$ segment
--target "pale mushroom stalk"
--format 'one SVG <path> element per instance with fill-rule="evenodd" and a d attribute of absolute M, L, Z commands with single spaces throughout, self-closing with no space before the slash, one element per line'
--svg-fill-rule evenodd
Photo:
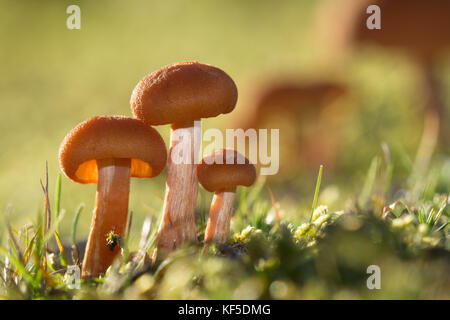
<path fill-rule="evenodd" d="M 439 81 L 433 67 L 433 63 L 427 57 L 420 60 L 420 66 L 422 71 L 423 79 L 427 97 L 427 101 L 425 107 L 425 114 L 424 135 L 437 135 L 433 140 L 437 140 L 440 131 L 441 135 L 440 137 L 445 146 L 444 138 L 448 137 L 448 127 L 445 122 L 442 122 L 442 129 L 439 125 L 441 119 L 444 120 L 446 116 L 445 111 L 445 105 L 443 101 Z"/>
<path fill-rule="evenodd" d="M 420 172 L 420 174 L 425 174 L 425 172 L 429 166 L 430 162 L 438 141 L 441 139 L 444 146 L 446 144 L 445 139 L 448 135 L 446 133 L 447 129 L 445 123 L 441 123 L 441 119 L 445 119 L 444 107 L 440 95 L 439 85 L 433 70 L 432 64 L 425 58 L 420 61 L 420 64 L 424 86 L 426 93 L 426 103 L 424 107 L 424 119 L 423 130 L 416 157 L 414 164 L 414 172 Z"/>
<path fill-rule="evenodd" d="M 205 235 L 204 239 L 205 243 L 213 242 L 224 243 L 227 239 L 229 235 L 230 225 L 235 197 L 236 193 L 234 188 L 234 190 L 215 192 L 212 201 L 208 217 L 207 226 L 205 231 Z"/>
<path fill-rule="evenodd" d="M 97 160 L 98 172 L 98 181 L 95 207 L 85 254 L 82 266 L 82 276 L 83 278 L 96 276 L 106 271 L 120 251 L 120 247 L 116 245 L 113 249 L 105 245 L 107 241 L 107 235 L 111 232 L 123 238 L 126 229 L 128 208 L 130 181 L 131 174 L 130 171 L 131 163 L 130 159 L 103 159 Z"/>
<path fill-rule="evenodd" d="M 162 217 L 158 232 L 157 245 L 152 258 L 156 258 L 158 246 L 163 250 L 170 251 L 185 242 L 191 242 L 196 240 L 195 207 L 198 191 L 198 181 L 195 162 L 199 154 L 201 137 L 201 129 L 194 128 L 194 121 L 181 124 L 172 124 L 171 129 L 169 156 L 167 167 L 166 190 Z"/>

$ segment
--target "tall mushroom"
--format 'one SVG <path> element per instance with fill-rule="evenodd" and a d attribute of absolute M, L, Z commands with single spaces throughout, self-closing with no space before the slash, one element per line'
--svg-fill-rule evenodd
<path fill-rule="evenodd" d="M 227 149 L 222 149 L 204 157 L 197 168 L 197 173 L 199 181 L 206 190 L 214 193 L 209 213 L 207 225 L 204 240 L 206 244 L 212 242 L 223 243 L 228 239 L 233 206 L 235 197 L 236 187 L 240 185 L 245 186 L 250 186 L 255 182 L 256 176 L 256 170 L 253 164 L 246 158 L 235 150 Z"/>
<path fill-rule="evenodd" d="M 151 125 L 171 124 L 170 147 L 166 183 L 166 191 L 162 218 L 157 237 L 157 249 L 154 253 L 155 259 L 158 248 L 166 252 L 175 249 L 184 243 L 196 240 L 195 214 L 194 210 L 198 191 L 198 181 L 196 173 L 196 165 L 201 139 L 201 126 L 194 129 L 194 121 L 230 112 L 234 109 L 237 99 L 237 88 L 232 79 L 223 71 L 215 67 L 195 62 L 183 62 L 166 66 L 144 77 L 136 86 L 131 97 L 131 107 L 134 115 L 138 118 Z"/>
<path fill-rule="evenodd" d="M 155 129 L 136 119 L 119 116 L 98 116 L 89 119 L 79 124 L 67 134 L 60 147 L 59 154 L 60 167 L 67 177 L 81 184 L 97 183 L 97 190 L 95 206 L 87 245 L 82 267 L 82 278 L 96 277 L 105 271 L 111 264 L 119 251 L 119 247 L 108 247 L 107 236 L 110 232 L 123 237 L 125 232 L 127 220 L 130 177 L 146 178 L 158 176 L 165 166 L 167 157 L 167 152 L 163 139 Z"/>

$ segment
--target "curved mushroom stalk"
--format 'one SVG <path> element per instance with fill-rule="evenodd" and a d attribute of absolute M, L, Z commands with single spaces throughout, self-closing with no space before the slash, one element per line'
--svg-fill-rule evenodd
<path fill-rule="evenodd" d="M 198 181 L 195 162 L 200 150 L 201 132 L 198 127 L 194 128 L 194 121 L 183 124 L 172 125 L 171 130 L 169 157 L 167 167 L 166 190 L 162 217 L 158 232 L 157 245 L 153 257 L 156 258 L 158 249 L 164 252 L 169 252 L 186 242 L 192 242 L 196 241 L 195 207 L 198 191 Z"/>
<path fill-rule="evenodd" d="M 87 278 L 96 277 L 107 270 L 120 250 L 119 246 L 116 245 L 112 250 L 108 247 L 107 236 L 110 232 L 123 237 L 126 229 L 129 197 L 131 159 L 105 159 L 103 160 L 97 160 L 98 172 L 98 182 L 95 207 L 93 215 L 89 237 L 83 262 L 82 269 L 82 277 Z"/>
<path fill-rule="evenodd" d="M 228 238 L 230 230 L 230 224 L 235 196 L 235 190 L 231 191 L 215 192 L 212 201 L 205 233 L 204 241 L 206 244 L 212 242 L 221 243 L 225 243 Z"/>
<path fill-rule="evenodd" d="M 420 64 L 424 80 L 424 86 L 426 90 L 427 100 L 425 107 L 425 114 L 424 116 L 425 120 L 423 136 L 431 136 L 436 135 L 435 140 L 439 140 L 445 148 L 450 146 L 450 141 L 447 141 L 450 133 L 448 125 L 445 120 L 446 116 L 445 103 L 443 102 L 441 89 L 439 84 L 439 80 L 433 68 L 433 63 L 427 58 L 423 58 Z"/>

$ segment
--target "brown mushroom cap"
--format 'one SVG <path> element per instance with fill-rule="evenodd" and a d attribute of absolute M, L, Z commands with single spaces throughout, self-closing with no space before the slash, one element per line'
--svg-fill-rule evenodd
<path fill-rule="evenodd" d="M 229 149 L 222 149 L 216 151 L 209 155 L 204 157 L 201 163 L 197 165 L 197 173 L 199 181 L 204 188 L 210 192 L 233 190 L 239 185 L 246 186 L 250 186 L 256 181 L 256 170 L 254 165 L 245 157 L 236 151 Z M 216 163 L 214 159 L 221 159 L 222 163 Z"/>
<path fill-rule="evenodd" d="M 344 84 L 340 84 L 336 82 L 326 81 L 318 82 L 298 82 L 300 83 L 287 82 L 273 83 L 263 88 L 255 100 L 255 107 L 252 115 L 249 115 L 244 121 L 242 127 L 247 128 L 259 128 L 267 123 L 265 122 L 273 118 L 272 112 L 276 109 L 277 114 L 293 116 L 294 120 L 300 109 L 304 114 L 305 111 L 314 113 L 321 112 L 311 108 L 325 109 L 332 102 L 340 97 L 348 94 L 349 90 Z"/>
<path fill-rule="evenodd" d="M 166 147 L 162 138 L 156 130 L 139 120 L 122 116 L 95 116 L 81 123 L 71 130 L 64 139 L 59 149 L 59 160 L 62 171 L 71 179 L 82 184 L 97 183 L 98 179 L 97 159 L 104 159 L 122 158 L 131 159 L 131 176 L 141 178 L 153 177 L 159 175 L 165 166 L 167 155 Z"/>
<path fill-rule="evenodd" d="M 188 122 L 202 118 L 213 117 L 230 112 L 234 109 L 237 99 L 237 89 L 235 83 L 224 71 L 212 66 L 195 62 L 183 62 L 165 66 L 144 77 L 137 85 L 133 91 L 130 101 L 133 115 L 151 125 L 157 125 Z"/>
<path fill-rule="evenodd" d="M 355 32 L 356 41 L 371 41 L 387 47 L 397 47 L 405 49 L 421 55 L 430 57 L 439 51 L 449 47 L 450 43 L 450 1 L 444 0 L 413 0 L 403 1 L 381 0 L 373 1 L 366 0 L 370 4 L 375 4 L 380 7 L 381 15 L 381 29 L 373 31 L 365 27 L 368 15 L 363 11 L 358 22 L 360 27 Z"/>
<path fill-rule="evenodd" d="M 345 0 L 337 1 L 329 0 L 324 6 L 319 19 L 320 27 L 326 36 L 326 40 L 332 44 L 330 51 L 335 54 L 334 50 L 347 48 L 359 43 L 370 42 L 383 46 L 403 49 L 420 56 L 431 57 L 450 46 L 450 20 L 448 16 L 450 9 L 450 1 L 442 0 L 410 0 L 404 1 L 382 0 Z M 365 24 L 370 15 L 365 12 L 369 5 L 376 5 L 380 7 L 381 15 L 381 30 L 369 30 Z"/>

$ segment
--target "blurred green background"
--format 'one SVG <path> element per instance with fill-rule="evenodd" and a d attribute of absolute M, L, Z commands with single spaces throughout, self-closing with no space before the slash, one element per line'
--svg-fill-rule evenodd
<path fill-rule="evenodd" d="M 80 1 L 33 1 L 3 0 L 0 4 L 0 103 L 2 110 L 0 121 L 0 207 L 2 212 L 11 203 L 11 219 L 18 224 L 34 219 L 42 206 L 42 195 L 39 179 L 44 179 L 46 161 L 48 161 L 51 197 L 59 169 L 57 156 L 60 143 L 68 131 L 78 123 L 94 115 L 121 114 L 131 116 L 129 101 L 133 88 L 142 77 L 164 65 L 179 61 L 195 60 L 220 67 L 234 79 L 239 89 L 238 105 L 233 113 L 204 121 L 204 129 L 211 127 L 232 127 L 248 114 L 255 94 L 260 86 L 273 80 L 338 79 L 352 89 L 352 112 L 346 114 L 338 133 L 341 141 L 336 169 L 332 172 L 325 171 L 323 185 L 338 193 L 334 210 L 341 208 L 348 196 L 359 190 L 372 157 L 381 154 L 381 143 L 385 142 L 390 148 L 395 165 L 394 178 L 401 183 L 407 176 L 421 136 L 423 121 L 419 106 L 423 104 L 418 71 L 408 58 L 399 53 L 372 48 L 360 49 L 347 64 L 336 70 L 330 70 L 329 55 L 318 43 L 315 30 L 317 9 L 320 1 L 304 0 L 259 1 L 255 0 L 199 1 L 176 0 L 172 1 L 120 1 L 116 0 Z M 136 229 L 147 213 L 158 214 L 162 207 L 165 173 L 152 181 L 133 179 L 131 188 L 130 209 L 135 212 Z M 303 202 L 310 206 L 315 185 L 315 173 L 298 166 L 298 175 L 280 178 L 273 186 L 278 200 L 286 203 L 285 210 L 293 200 L 296 205 Z M 62 188 L 62 206 L 66 211 L 66 218 L 69 222 L 80 202 L 86 203 L 79 238 L 86 238 L 96 186 L 77 184 L 64 177 Z M 67 30 L 66 25 L 66 7 L 75 3 L 81 7 L 81 30 Z M 448 107 L 450 99 L 450 59 L 443 59 L 437 67 Z M 202 192 L 199 202 L 209 206 L 209 195 Z M 168 126 L 157 127 L 167 142 Z M 61 228 L 67 231 L 71 224 L 64 222 Z M 280 128 L 281 140 L 284 131 Z"/>

